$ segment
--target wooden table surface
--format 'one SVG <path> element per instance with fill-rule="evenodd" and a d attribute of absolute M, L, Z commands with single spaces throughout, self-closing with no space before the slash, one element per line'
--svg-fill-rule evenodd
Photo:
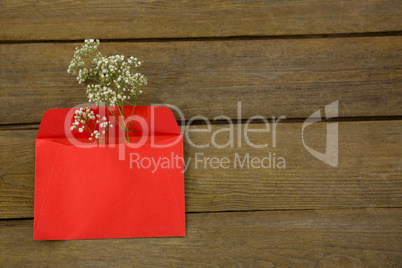
<path fill-rule="evenodd" d="M 88 267 L 130 266 L 141 267 L 157 266 L 180 267 L 192 266 L 239 267 L 402 267 L 402 2 L 398 0 L 364 0 L 338 1 L 334 0 L 180 1 L 48 1 L 0 1 L 0 267 L 16 267 L 31 265 L 37 267 L 79 266 Z M 75 47 L 88 37 L 101 39 L 100 50 L 105 54 L 133 55 L 145 61 L 140 71 L 148 77 L 149 83 L 139 101 L 140 106 L 162 103 L 178 106 L 187 121 L 200 114 L 210 121 L 221 114 L 234 121 L 234 146 L 195 148 L 191 143 L 206 144 L 216 137 L 216 144 L 225 144 L 230 137 L 228 120 L 214 121 L 209 132 L 195 132 L 207 128 L 199 118 L 182 130 L 189 135 L 184 142 L 186 157 L 202 156 L 234 159 L 236 155 L 263 158 L 270 152 L 286 159 L 286 168 L 218 168 L 190 165 L 185 174 L 187 236 L 179 238 L 154 238 L 54 241 L 33 241 L 34 173 L 35 138 L 43 113 L 50 108 L 72 107 L 86 101 L 85 91 L 66 71 Z M 268 143 L 268 148 L 257 150 L 240 138 L 241 147 L 237 142 L 249 118 L 257 115 L 269 119 L 287 116 L 276 125 L 275 141 L 268 133 L 253 133 L 249 135 L 255 144 Z M 303 141 L 314 150 L 325 152 L 327 127 L 337 123 L 339 138 L 339 164 L 333 167 L 317 159 L 306 150 Z M 339 116 L 310 125 L 302 136 L 303 123 L 310 115 L 337 100 L 339 108 Z M 253 121 L 249 128 L 262 128 L 264 120 Z"/>

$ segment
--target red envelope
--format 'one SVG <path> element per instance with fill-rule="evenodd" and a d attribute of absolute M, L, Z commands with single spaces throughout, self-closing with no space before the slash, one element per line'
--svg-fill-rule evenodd
<path fill-rule="evenodd" d="M 46 112 L 43 117 L 36 140 L 34 228 L 34 240 L 54 240 L 147 237 L 185 236 L 185 213 L 183 159 L 183 138 L 172 112 L 164 107 L 136 106 L 134 114 L 137 120 L 133 122 L 136 130 L 130 134 L 130 144 L 125 144 L 122 138 L 111 139 L 108 145 L 99 145 L 88 140 L 89 133 L 76 133 L 72 136 L 70 128 L 74 109 L 53 109 Z M 123 113 L 130 117 L 132 108 L 126 106 Z"/>

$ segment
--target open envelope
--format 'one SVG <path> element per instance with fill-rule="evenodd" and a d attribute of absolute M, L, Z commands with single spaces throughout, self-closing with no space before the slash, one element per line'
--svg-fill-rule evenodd
<path fill-rule="evenodd" d="M 183 138 L 173 114 L 168 108 L 162 107 L 137 106 L 134 112 L 148 127 L 138 125 L 134 132 L 130 133 L 132 144 L 125 144 L 121 139 L 104 146 L 89 142 L 85 133 L 73 136 L 73 140 L 83 146 L 79 146 L 71 144 L 71 131 L 69 136 L 66 126 L 71 126 L 72 121 L 68 118 L 75 109 L 53 109 L 46 112 L 43 117 L 36 140 L 34 230 L 34 240 L 57 240 L 143 237 L 185 236 L 185 213 L 183 159 Z M 130 115 L 130 108 L 123 113 Z"/>

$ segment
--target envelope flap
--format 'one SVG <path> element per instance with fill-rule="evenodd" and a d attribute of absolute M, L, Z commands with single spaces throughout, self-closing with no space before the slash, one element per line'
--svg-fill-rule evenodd
<path fill-rule="evenodd" d="M 37 139 L 52 138 L 66 138 L 66 134 L 64 129 L 64 125 L 65 119 L 67 114 L 70 109 L 51 109 L 47 111 L 46 111 L 42 118 L 37 136 Z"/>
<path fill-rule="evenodd" d="M 131 136 L 158 136 L 181 135 L 181 131 L 171 110 L 165 107 L 153 106 L 136 106 L 134 111 L 132 106 L 124 106 L 123 113 L 126 119 L 133 115 L 134 115 L 133 119 L 130 122 L 130 126 L 135 130 L 129 134 Z M 75 108 L 67 108 L 63 109 L 51 109 L 45 112 L 41 122 L 37 136 L 37 139 L 66 139 L 68 135 L 71 135 L 70 127 L 74 116 Z M 103 113 L 112 120 L 114 119 L 110 112 L 103 107 L 94 107 L 90 108 L 97 113 Z M 87 139 L 91 136 L 87 131 L 82 133 L 74 133 L 74 137 L 80 139 Z M 109 107 L 110 110 L 115 112 L 118 117 L 119 113 L 115 107 Z"/>
<path fill-rule="evenodd" d="M 148 106 L 147 107 L 150 111 L 150 116 L 148 119 L 149 125 L 150 125 L 153 132 L 152 134 L 156 136 L 163 135 L 181 135 L 181 132 L 173 113 L 170 109 L 166 107 Z M 155 124 L 151 124 L 153 119 Z"/>

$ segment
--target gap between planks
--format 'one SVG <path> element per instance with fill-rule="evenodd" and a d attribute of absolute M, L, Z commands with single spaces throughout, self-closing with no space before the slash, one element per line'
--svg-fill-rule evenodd
<path fill-rule="evenodd" d="M 393 121 L 402 120 L 402 116 L 376 116 L 374 117 L 340 117 L 325 119 L 327 118 L 322 118 L 322 120 L 316 123 L 339 122 L 360 122 L 383 121 Z M 15 124 L 8 124 L 0 125 L 0 131 L 7 130 L 32 130 L 39 129 L 40 123 Z M 289 118 L 278 121 L 278 123 L 302 123 L 308 118 Z M 224 120 L 214 120 L 212 119 L 208 121 L 211 125 L 215 125 L 228 124 L 228 121 Z M 246 124 L 249 119 L 232 119 L 233 124 Z M 206 122 L 203 120 L 193 120 L 191 126 L 206 125 Z M 261 119 L 256 119 L 248 123 L 258 124 L 262 124 L 266 122 Z M 187 126 L 187 125 L 190 120 L 184 120 L 183 125 Z M 265 119 L 270 123 L 274 122 L 269 118 Z M 180 127 L 181 121 L 177 121 Z"/>
<path fill-rule="evenodd" d="M 114 39 L 99 39 L 104 43 L 132 43 L 139 42 L 137 43 L 156 42 L 188 42 L 197 41 L 201 42 L 203 41 L 207 42 L 216 41 L 238 41 L 251 40 L 249 41 L 258 40 L 271 40 L 286 39 L 290 40 L 295 39 L 311 39 L 334 38 L 348 38 L 371 37 L 379 37 L 398 36 L 402 36 L 402 31 L 385 31 L 383 32 L 376 32 L 354 33 L 323 34 L 290 35 L 278 35 L 256 36 L 251 35 L 247 36 L 235 36 L 213 37 L 193 37 L 171 38 L 148 38 Z M 19 44 L 42 43 L 76 43 L 81 42 L 85 39 L 76 39 L 72 40 L 0 40 L 0 44 Z"/>

